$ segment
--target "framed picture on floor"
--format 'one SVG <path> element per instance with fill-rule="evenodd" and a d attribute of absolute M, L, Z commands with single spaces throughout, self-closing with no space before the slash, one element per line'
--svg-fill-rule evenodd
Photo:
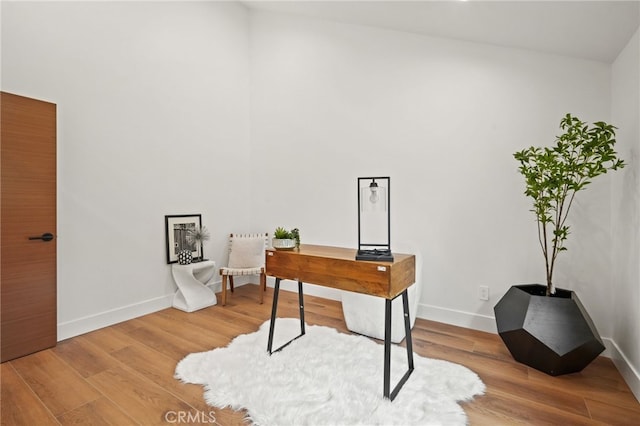
<path fill-rule="evenodd" d="M 202 228 L 201 221 L 201 214 L 190 214 L 186 215 L 165 215 L 166 250 L 167 262 L 169 264 L 178 262 L 178 254 L 183 250 L 190 250 L 194 259 L 202 256 L 201 250 L 201 246 L 196 243 L 192 238 L 188 238 L 189 232 Z"/>

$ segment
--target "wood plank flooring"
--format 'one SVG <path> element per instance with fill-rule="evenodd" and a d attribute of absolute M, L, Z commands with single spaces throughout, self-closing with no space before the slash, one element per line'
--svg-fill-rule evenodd
<path fill-rule="evenodd" d="M 268 288 L 263 305 L 258 304 L 257 285 L 246 285 L 229 294 L 227 307 L 215 306 L 192 313 L 187 313 L 171 308 L 60 342 L 54 348 L 1 364 L 1 387 L 0 416 L 2 425 L 147 425 L 198 424 L 243 425 L 245 412 L 210 407 L 204 402 L 202 386 L 181 383 L 173 377 L 176 364 L 187 354 L 225 346 L 237 335 L 256 331 L 263 322 L 269 319 L 273 290 Z M 485 394 L 463 405 L 471 425 L 640 425 L 640 405 L 609 359 L 600 357 L 580 373 L 557 377 L 551 377 L 514 362 L 498 336 L 425 320 L 418 319 L 413 330 L 414 352 L 422 356 L 444 359 L 464 365 L 475 371 L 488 387 Z M 340 302 L 309 296 L 305 296 L 305 319 L 307 323 L 329 326 L 346 333 Z M 296 317 L 298 308 L 296 294 L 282 291 L 278 317 Z"/>

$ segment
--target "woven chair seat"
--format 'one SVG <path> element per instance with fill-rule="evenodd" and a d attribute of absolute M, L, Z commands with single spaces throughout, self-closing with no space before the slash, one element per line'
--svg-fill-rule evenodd
<path fill-rule="evenodd" d="M 236 275 L 240 276 L 245 275 L 260 275 L 263 269 L 259 267 L 255 268 L 233 268 L 223 267 L 219 269 L 221 275 Z"/>

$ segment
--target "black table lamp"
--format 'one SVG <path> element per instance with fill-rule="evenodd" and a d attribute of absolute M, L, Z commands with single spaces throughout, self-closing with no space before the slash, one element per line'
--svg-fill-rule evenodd
<path fill-rule="evenodd" d="M 390 245 L 390 177 L 358 177 L 358 251 L 355 260 L 394 261 Z"/>

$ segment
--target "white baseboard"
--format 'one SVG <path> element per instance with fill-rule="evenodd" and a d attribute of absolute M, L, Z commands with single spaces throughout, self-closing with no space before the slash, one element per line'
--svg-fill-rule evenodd
<path fill-rule="evenodd" d="M 614 363 L 614 364 L 637 399 L 640 403 L 640 372 L 634 368 L 630 361 L 615 343 L 614 341 L 607 339 L 609 341 L 604 344 L 607 345 L 610 353 L 610 357 Z"/>
<path fill-rule="evenodd" d="M 69 321 L 57 324 L 57 342 L 83 334 L 138 317 L 162 310 L 172 306 L 173 302 L 174 293 L 137 303 Z M 216 293 L 221 290 L 221 281 L 207 283 L 207 286 Z"/>
<path fill-rule="evenodd" d="M 417 315 L 420 318 L 476 330 L 497 334 L 497 329 L 494 317 L 461 311 L 453 310 L 425 304 L 419 304 Z M 612 339 L 603 337 L 602 338 L 605 348 L 601 356 L 611 358 L 614 364 L 633 393 L 640 402 L 640 374 L 632 365 L 629 360 Z"/>
<path fill-rule="evenodd" d="M 115 324 L 164 309 L 168 307 L 172 306 L 173 294 L 171 294 L 133 304 L 66 322 L 58 323 L 57 328 L 57 340 L 60 341 Z"/>
<path fill-rule="evenodd" d="M 172 306 L 173 294 L 164 296 L 70 321 L 57 324 L 58 341 L 63 340 L 118 323 L 161 310 Z M 424 319 L 476 330 L 497 334 L 497 330 L 494 317 L 424 304 L 418 304 L 417 317 Z M 602 355 L 611 358 L 635 396 L 640 402 L 640 374 L 631 364 L 626 356 L 610 338 L 602 338 L 606 348 Z M 304 294 L 340 301 L 342 291 L 304 283 Z M 297 292 L 297 283 L 289 280 L 282 280 L 280 289 L 286 291 Z M 217 281 L 207 284 L 216 293 L 221 291 L 221 282 Z M 239 286 L 247 283 L 241 282 L 235 284 Z M 273 282 L 269 282 L 269 287 L 273 287 Z"/>
<path fill-rule="evenodd" d="M 471 329 L 497 334 L 497 330 L 494 317 L 445 308 L 424 304 L 419 304 L 417 315 L 420 318 L 448 324 Z"/>
<path fill-rule="evenodd" d="M 149 314 L 172 306 L 174 293 L 167 295 L 95 314 L 69 321 L 57 324 L 57 340 L 60 341 L 96 330 L 141 316 Z M 340 300 L 340 291 L 337 290 L 305 283 L 304 292 L 307 294 L 334 300 Z M 288 291 L 297 292 L 297 283 L 293 281 L 283 280 L 281 283 L 281 289 Z M 221 292 L 221 281 L 210 282 L 206 285 L 216 293 Z M 235 286 L 238 287 L 253 282 L 247 277 L 238 277 L 235 281 Z"/>
<path fill-rule="evenodd" d="M 495 321 L 496 317 L 443 308 L 425 304 L 419 304 L 417 315 L 420 318 L 475 330 L 497 334 L 497 327 Z M 612 359 L 612 348 L 616 345 L 608 338 L 602 338 L 605 348 L 601 355 Z"/>

